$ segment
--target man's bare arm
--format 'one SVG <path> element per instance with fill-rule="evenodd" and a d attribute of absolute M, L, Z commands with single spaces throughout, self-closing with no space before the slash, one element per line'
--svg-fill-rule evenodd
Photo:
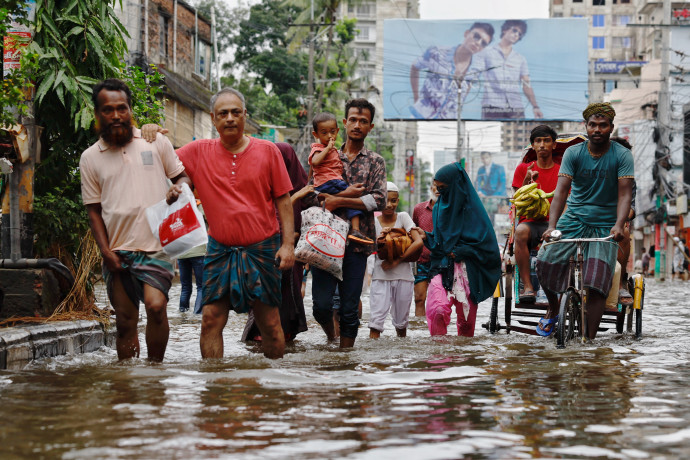
<path fill-rule="evenodd" d="M 571 186 L 572 180 L 570 177 L 564 176 L 560 176 L 559 175 L 554 197 L 551 204 L 549 215 L 549 225 L 547 229 L 543 234 L 543 238 L 547 238 L 554 229 L 555 231 L 558 220 L 562 214 L 564 209 L 569 191 Z"/>
<path fill-rule="evenodd" d="M 102 215 L 102 207 L 100 203 L 86 204 L 87 213 L 91 230 L 97 245 L 100 251 L 107 269 L 112 272 L 122 271 L 122 261 L 117 253 L 111 250 L 108 238 L 107 230 Z"/>
<path fill-rule="evenodd" d="M 277 209 L 281 224 L 281 232 L 282 239 L 281 246 L 275 257 L 280 259 L 280 271 L 290 270 L 294 264 L 294 254 L 295 236 L 293 210 L 289 193 L 287 193 L 273 200 Z"/>
<path fill-rule="evenodd" d="M 628 218 L 632 199 L 633 179 L 631 178 L 622 178 L 618 180 L 617 218 L 615 226 L 611 229 L 611 233 L 614 237 L 614 241 L 621 241 L 624 237 L 623 231 L 625 223 Z"/>

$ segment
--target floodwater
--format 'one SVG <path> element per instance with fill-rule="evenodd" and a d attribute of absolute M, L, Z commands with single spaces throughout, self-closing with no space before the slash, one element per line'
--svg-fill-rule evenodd
<path fill-rule="evenodd" d="M 164 364 L 152 365 L 142 358 L 118 364 L 114 350 L 104 349 L 92 354 L 61 357 L 34 362 L 21 371 L 0 371 L 0 458 L 130 459 L 223 458 L 241 459 L 302 458 L 388 459 L 519 458 L 690 458 L 690 365 L 688 360 L 690 315 L 686 302 L 690 282 L 648 280 L 642 340 L 606 331 L 592 344 L 575 344 L 558 351 L 554 340 L 514 333 L 491 335 L 479 325 L 488 319 L 489 302 L 481 304 L 476 338 L 430 338 L 424 320 L 413 319 L 407 338 L 396 338 L 389 322 L 380 341 L 367 338 L 368 296 L 364 296 L 364 318 L 355 350 L 343 351 L 328 343 L 311 316 L 311 301 L 307 298 L 310 331 L 301 334 L 281 361 L 266 360 L 255 347 L 238 342 L 246 317 L 232 314 L 225 335 L 225 359 L 201 362 L 198 349 L 200 317 L 177 312 L 178 285 L 174 286 L 169 311 L 172 332 Z"/>

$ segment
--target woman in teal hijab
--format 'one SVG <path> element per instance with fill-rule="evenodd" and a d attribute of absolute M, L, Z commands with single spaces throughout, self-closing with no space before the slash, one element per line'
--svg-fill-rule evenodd
<path fill-rule="evenodd" d="M 433 178 L 440 195 L 433 209 L 433 231 L 426 234 L 425 243 L 431 252 L 430 282 L 427 301 L 427 320 L 431 335 L 445 335 L 450 321 L 451 308 L 455 303 L 458 316 L 458 335 L 473 336 L 477 304 L 491 296 L 501 276 L 501 261 L 496 237 L 490 220 L 466 172 L 459 163 L 452 163 L 441 168 Z"/>

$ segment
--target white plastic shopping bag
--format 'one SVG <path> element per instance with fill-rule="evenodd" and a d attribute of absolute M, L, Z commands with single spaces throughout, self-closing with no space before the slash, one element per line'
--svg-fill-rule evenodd
<path fill-rule="evenodd" d="M 295 256 L 296 260 L 327 271 L 342 281 L 342 268 L 347 236 L 349 228 L 349 223 L 330 212 L 320 207 L 312 207 L 302 211 L 302 219 L 301 234 L 295 250 Z"/>
<path fill-rule="evenodd" d="M 152 232 L 159 240 L 165 253 L 171 257 L 176 258 L 191 249 L 200 245 L 207 244 L 208 238 L 203 216 L 196 206 L 196 200 L 188 184 L 182 183 L 182 192 L 175 203 L 168 205 L 165 199 L 146 209 L 147 219 Z"/>

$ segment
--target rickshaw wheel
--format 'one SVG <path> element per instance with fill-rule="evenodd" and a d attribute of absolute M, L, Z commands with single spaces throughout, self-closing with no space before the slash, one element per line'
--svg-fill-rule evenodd
<path fill-rule="evenodd" d="M 562 298 L 559 310 L 559 315 L 555 331 L 557 343 L 557 348 L 565 348 L 568 342 L 581 332 L 580 317 L 581 300 L 579 294 L 573 291 L 567 291 Z"/>
<path fill-rule="evenodd" d="M 498 332 L 498 308 L 499 298 L 495 296 L 492 300 L 492 305 L 490 313 L 489 330 L 491 334 Z"/>

